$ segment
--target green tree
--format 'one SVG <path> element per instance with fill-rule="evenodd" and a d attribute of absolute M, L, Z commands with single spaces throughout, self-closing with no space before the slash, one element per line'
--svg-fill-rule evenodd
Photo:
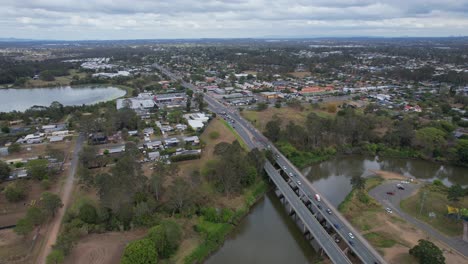
<path fill-rule="evenodd" d="M 21 145 L 18 143 L 12 143 L 8 148 L 8 152 L 11 153 L 17 153 L 21 151 Z"/>
<path fill-rule="evenodd" d="M 148 234 L 148 238 L 152 240 L 155 244 L 158 252 L 158 255 L 162 258 L 167 258 L 171 256 L 177 249 L 181 241 L 182 231 L 180 227 L 176 222 L 169 220 L 164 220 L 161 224 L 150 229 Z"/>
<path fill-rule="evenodd" d="M 33 229 L 33 224 L 29 218 L 23 218 L 19 220 L 18 221 L 14 229 L 15 233 L 16 233 L 19 235 L 24 235 L 22 236 L 29 234 Z"/>
<path fill-rule="evenodd" d="M 0 181 L 7 179 L 10 175 L 11 169 L 9 165 L 5 162 L 1 160 L 0 161 Z"/>
<path fill-rule="evenodd" d="M 429 241 L 427 240 L 421 239 L 418 241 L 418 245 L 415 246 L 409 250 L 409 254 L 412 255 L 418 259 L 420 264 L 444 264 L 445 262 L 445 258 L 442 251 L 436 245 Z"/>
<path fill-rule="evenodd" d="M 85 203 L 80 207 L 78 217 L 84 222 L 90 224 L 96 224 L 98 220 L 98 217 L 96 209 L 94 206 L 88 203 Z"/>
<path fill-rule="evenodd" d="M 460 162 L 463 163 L 467 164 L 468 162 L 468 139 L 461 139 L 457 141 L 456 149 L 457 157 Z"/>
<path fill-rule="evenodd" d="M 40 79 L 44 81 L 54 81 L 55 79 L 54 75 L 50 71 L 46 70 L 47 71 L 42 71 L 40 74 Z"/>
<path fill-rule="evenodd" d="M 158 255 L 156 249 L 155 243 L 150 239 L 145 238 L 140 240 L 130 242 L 126 247 L 121 260 L 121 264 L 157 264 Z"/>
<path fill-rule="evenodd" d="M 10 202 L 17 202 L 23 200 L 26 196 L 26 188 L 23 182 L 22 181 L 19 181 L 8 184 L 5 188 L 4 191 L 3 190 L 6 199 Z"/>
<path fill-rule="evenodd" d="M 33 207 L 28 208 L 28 210 L 26 214 L 26 218 L 30 220 L 32 224 L 36 225 L 40 225 L 41 224 L 45 221 L 45 217 L 44 213 L 41 209 L 41 208 L 35 206 Z"/>
<path fill-rule="evenodd" d="M 257 105 L 256 110 L 259 111 L 263 111 L 267 109 L 268 108 L 268 104 L 264 102 L 259 102 Z"/>
<path fill-rule="evenodd" d="M 280 125 L 281 123 L 279 119 L 277 118 L 275 118 L 267 123 L 265 129 L 264 135 L 274 142 L 278 141 L 280 138 L 281 129 Z"/>
<path fill-rule="evenodd" d="M 45 214 L 48 216 L 54 216 L 57 210 L 63 205 L 61 200 L 59 196 L 53 193 L 49 192 L 43 192 L 41 196 L 41 206 L 44 210 Z"/>
<path fill-rule="evenodd" d="M 465 195 L 465 191 L 461 185 L 457 184 L 450 186 L 448 190 L 447 199 L 450 201 L 459 201 L 459 199 Z"/>
<path fill-rule="evenodd" d="M 204 101 L 204 97 L 203 93 L 196 93 L 194 99 L 198 106 L 199 111 L 203 111 L 206 105 Z"/>
<path fill-rule="evenodd" d="M 415 140 L 415 144 L 423 149 L 428 156 L 433 156 L 435 150 L 439 151 L 443 149 L 446 143 L 446 133 L 438 128 L 432 127 L 426 127 L 416 131 Z"/>
<path fill-rule="evenodd" d="M 45 159 L 38 159 L 34 160 L 30 160 L 27 164 L 26 166 L 28 175 L 32 177 L 34 179 L 41 180 L 47 177 L 48 173 L 49 173 L 48 168 L 48 161 Z"/>
<path fill-rule="evenodd" d="M 365 187 L 365 180 L 362 176 L 358 175 L 360 176 L 354 176 L 350 179 L 351 185 L 352 185 L 354 189 L 361 190 L 363 190 Z"/>
<path fill-rule="evenodd" d="M 48 255 L 46 260 L 46 264 L 58 264 L 63 263 L 65 257 L 63 251 L 57 249 L 53 249 L 49 255 Z"/>

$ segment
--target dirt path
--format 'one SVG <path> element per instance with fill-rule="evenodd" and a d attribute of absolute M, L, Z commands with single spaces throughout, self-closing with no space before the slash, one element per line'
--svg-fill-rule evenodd
<path fill-rule="evenodd" d="M 83 145 L 84 140 L 84 136 L 80 135 L 77 140 L 72 156 L 72 160 L 68 175 L 62 190 L 61 189 L 60 195 L 63 205 L 63 207 L 58 210 L 56 217 L 52 220 L 47 229 L 45 233 L 45 238 L 41 248 L 38 256 L 37 263 L 42 264 L 46 264 L 46 259 L 57 239 L 59 232 L 63 216 L 70 202 L 73 186 L 76 170 L 78 162 L 79 154 Z"/>

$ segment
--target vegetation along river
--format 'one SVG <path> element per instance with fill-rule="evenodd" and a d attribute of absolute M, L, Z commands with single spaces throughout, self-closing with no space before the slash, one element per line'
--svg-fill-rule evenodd
<path fill-rule="evenodd" d="M 219 263 L 279 263 L 310 263 L 317 259 L 318 255 L 302 236 L 299 230 L 287 213 L 273 192 L 269 192 L 252 210 L 250 214 L 244 219 L 225 243 L 222 248 L 205 262 L 210 264 Z M 342 202 L 351 189 L 350 178 L 356 175 L 367 177 L 374 175 L 373 170 L 381 170 L 394 172 L 413 177 L 430 181 L 437 179 L 441 180 L 444 184 L 449 185 L 457 183 L 468 187 L 468 168 L 439 164 L 421 160 L 414 160 L 357 156 L 346 156 L 329 160 L 304 169 L 308 179 L 323 193 L 330 202 L 337 206 Z"/>

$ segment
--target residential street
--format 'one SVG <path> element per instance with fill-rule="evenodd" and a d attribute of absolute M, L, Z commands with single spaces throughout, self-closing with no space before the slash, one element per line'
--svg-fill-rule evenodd
<path fill-rule="evenodd" d="M 422 183 L 416 184 L 404 184 L 405 190 L 400 190 L 396 188 L 396 184 L 400 181 L 392 181 L 388 182 L 385 182 L 369 191 L 370 195 L 384 206 L 390 208 L 402 218 L 425 232 L 432 237 L 442 242 L 461 253 L 466 257 L 468 256 L 468 243 L 464 242 L 461 237 L 447 237 L 429 225 L 421 221 L 402 211 L 400 205 L 400 201 L 408 197 L 417 192 L 417 191 L 422 185 Z M 395 195 L 389 195 L 385 193 L 390 191 L 395 192 Z"/>
<path fill-rule="evenodd" d="M 36 263 L 42 264 L 46 264 L 46 259 L 57 239 L 64 214 L 69 205 L 73 188 L 74 181 L 77 167 L 79 159 L 79 154 L 83 146 L 84 140 L 85 138 L 83 134 L 80 134 L 77 139 L 77 141 L 72 155 L 72 159 L 71 164 L 67 178 L 60 193 L 60 197 L 64 206 L 58 210 L 57 214 L 48 226 L 45 235 L 44 233 L 45 238 Z"/>

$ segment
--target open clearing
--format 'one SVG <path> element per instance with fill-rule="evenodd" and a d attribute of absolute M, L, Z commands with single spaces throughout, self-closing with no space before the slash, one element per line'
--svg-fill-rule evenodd
<path fill-rule="evenodd" d="M 128 242 L 141 238 L 146 234 L 146 230 L 133 230 L 135 231 L 121 232 L 112 232 L 101 234 L 91 234 L 80 240 L 78 244 L 73 249 L 69 256 L 68 255 L 63 263 L 78 264 L 104 264 L 119 263 L 125 247 Z"/>
<path fill-rule="evenodd" d="M 397 264 L 404 263 L 419 263 L 416 259 L 409 255 L 408 250 L 416 245 L 419 239 L 425 239 L 430 240 L 443 250 L 446 259 L 446 263 L 466 263 L 467 259 L 458 254 L 451 252 L 449 248 L 443 244 L 430 238 L 426 233 L 410 224 L 395 214 L 388 214 L 380 204 L 368 195 L 369 203 L 362 203 L 354 192 L 340 207 L 340 210 L 344 215 L 383 256 L 386 261 Z M 366 191 L 367 191 L 382 183 L 382 179 L 375 178 L 369 178 L 366 183 Z"/>
<path fill-rule="evenodd" d="M 304 109 L 302 110 L 291 107 L 285 107 L 279 108 L 271 107 L 263 111 L 259 111 L 245 110 L 241 112 L 241 115 L 251 122 L 255 127 L 261 131 L 265 129 L 266 124 L 276 115 L 282 120 L 286 120 L 281 125 L 286 126 L 289 121 L 295 122 L 297 124 L 304 124 L 308 114 L 313 112 L 320 116 L 325 117 L 330 117 L 334 115 L 321 109 L 313 109 L 313 107 L 309 105 L 303 105 Z"/>

